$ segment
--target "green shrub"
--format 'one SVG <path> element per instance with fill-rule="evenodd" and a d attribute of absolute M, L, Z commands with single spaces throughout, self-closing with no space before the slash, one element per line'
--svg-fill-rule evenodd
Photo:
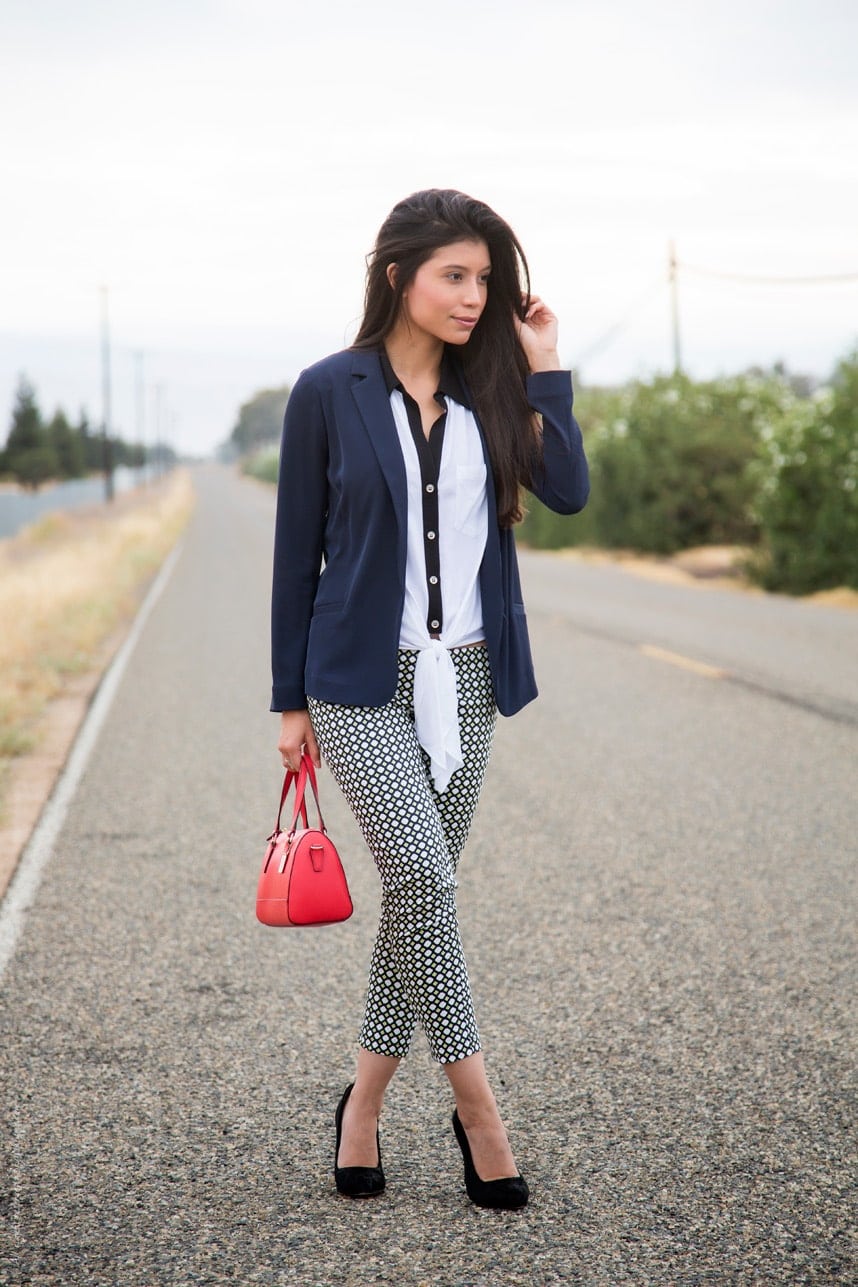
<path fill-rule="evenodd" d="M 765 455 L 758 467 L 758 493 L 754 512 L 762 534 L 761 544 L 748 569 L 765 588 L 799 594 L 841 585 L 858 588 L 858 348 L 838 365 L 831 385 L 807 400 L 796 400 L 764 436 Z"/>
<path fill-rule="evenodd" d="M 243 459 L 241 463 L 242 472 L 264 482 L 276 484 L 278 477 L 279 453 L 277 448 L 268 448 L 259 451 Z"/>
<path fill-rule="evenodd" d="M 649 385 L 638 381 L 625 390 L 619 414 L 596 428 L 593 447 L 593 524 L 598 543 L 666 555 L 695 545 L 747 543 L 756 537 L 756 524 L 750 507 L 758 484 L 752 467 L 761 452 L 760 421 L 777 402 L 781 390 L 771 388 L 772 382 L 743 377 L 696 383 L 684 375 L 656 377 Z"/>
<path fill-rule="evenodd" d="M 548 509 L 527 492 L 523 497 L 526 515 L 522 524 L 516 528 L 516 539 L 522 544 L 539 549 L 556 549 L 579 545 L 590 545 L 596 542 L 592 522 L 592 512 L 588 506 L 578 514 L 569 516 L 557 514 Z"/>
<path fill-rule="evenodd" d="M 683 375 L 661 376 L 648 382 L 636 381 L 617 389 L 584 390 L 576 400 L 576 414 L 583 428 L 592 481 L 591 497 L 583 514 L 570 520 L 548 514 L 534 501 L 522 532 L 523 539 L 541 547 L 586 542 L 666 555 L 699 544 L 753 543 L 758 531 L 752 504 L 760 481 L 752 468 L 761 454 L 763 428 L 779 416 L 782 400 L 794 397 L 784 379 L 745 375 L 698 383 Z"/>

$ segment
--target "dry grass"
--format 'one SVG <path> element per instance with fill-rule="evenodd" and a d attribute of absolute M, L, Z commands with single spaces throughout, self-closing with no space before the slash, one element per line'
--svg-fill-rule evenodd
<path fill-rule="evenodd" d="M 699 546 L 668 556 L 643 555 L 631 550 L 583 546 L 561 548 L 555 552 L 558 556 L 596 563 L 610 563 L 647 579 L 689 586 L 733 589 L 749 594 L 762 595 L 767 592 L 746 576 L 745 567 L 751 551 L 745 546 Z M 858 590 L 847 587 L 838 587 L 802 596 L 795 596 L 795 601 L 852 611 L 858 610 Z"/>
<path fill-rule="evenodd" d="M 818 591 L 806 597 L 807 601 L 825 606 L 853 611 L 858 610 L 858 591 L 849 587 L 838 587 L 833 589 Z"/>
<path fill-rule="evenodd" d="M 0 544 L 0 788 L 7 761 L 34 748 L 38 718 L 52 698 L 61 694 L 68 677 L 95 668 L 109 638 L 133 615 L 144 588 L 178 538 L 193 509 L 193 489 L 187 472 L 178 471 L 157 487 L 118 498 L 112 507 L 51 515 Z"/>
<path fill-rule="evenodd" d="M 613 564 L 646 579 L 668 583 L 699 587 L 730 588 L 753 594 L 763 594 L 762 590 L 751 583 L 743 573 L 743 564 L 747 556 L 746 547 L 732 546 L 695 547 L 671 556 L 644 555 L 632 550 L 584 546 L 575 546 L 556 551 L 560 556 L 596 563 Z"/>

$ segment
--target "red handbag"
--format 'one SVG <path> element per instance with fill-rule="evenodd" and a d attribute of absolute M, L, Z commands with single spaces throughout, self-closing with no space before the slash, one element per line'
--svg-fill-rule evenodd
<path fill-rule="evenodd" d="M 268 839 L 257 890 L 256 913 L 258 920 L 269 926 L 288 927 L 329 924 L 344 921 L 352 915 L 353 907 L 344 871 L 337 851 L 326 830 L 320 807 L 314 765 L 304 753 L 299 771 L 286 773 L 274 832 Z M 281 831 L 281 817 L 288 793 L 294 781 L 295 797 L 291 824 L 288 832 Z M 314 795 L 319 824 L 318 828 L 309 828 L 305 795 L 308 779 Z M 304 826 L 298 828 L 299 817 Z"/>

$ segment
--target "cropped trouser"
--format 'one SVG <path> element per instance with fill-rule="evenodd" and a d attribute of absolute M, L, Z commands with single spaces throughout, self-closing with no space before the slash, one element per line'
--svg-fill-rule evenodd
<path fill-rule="evenodd" d="M 417 652 L 400 650 L 398 687 L 392 701 L 382 707 L 346 706 L 309 698 L 309 713 L 323 756 L 355 816 L 378 869 L 382 884 L 381 917 L 370 968 L 364 1019 L 359 1038 L 361 1047 L 384 1056 L 406 1056 L 416 1021 L 422 1025 L 433 1057 L 440 1063 L 453 1062 L 478 1052 L 480 1044 L 455 907 L 456 869 L 471 823 L 488 761 L 496 715 L 487 651 L 483 645 L 450 650 L 456 672 L 463 765 L 453 776 L 445 792 L 437 794 L 428 772 L 428 759 L 414 732 L 413 687 Z"/>

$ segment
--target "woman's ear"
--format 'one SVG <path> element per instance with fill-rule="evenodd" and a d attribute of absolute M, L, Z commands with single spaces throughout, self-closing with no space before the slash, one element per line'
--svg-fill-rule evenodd
<path fill-rule="evenodd" d="M 396 285 L 398 265 L 394 263 L 391 263 L 386 270 L 387 279 L 391 289 L 395 289 Z"/>

